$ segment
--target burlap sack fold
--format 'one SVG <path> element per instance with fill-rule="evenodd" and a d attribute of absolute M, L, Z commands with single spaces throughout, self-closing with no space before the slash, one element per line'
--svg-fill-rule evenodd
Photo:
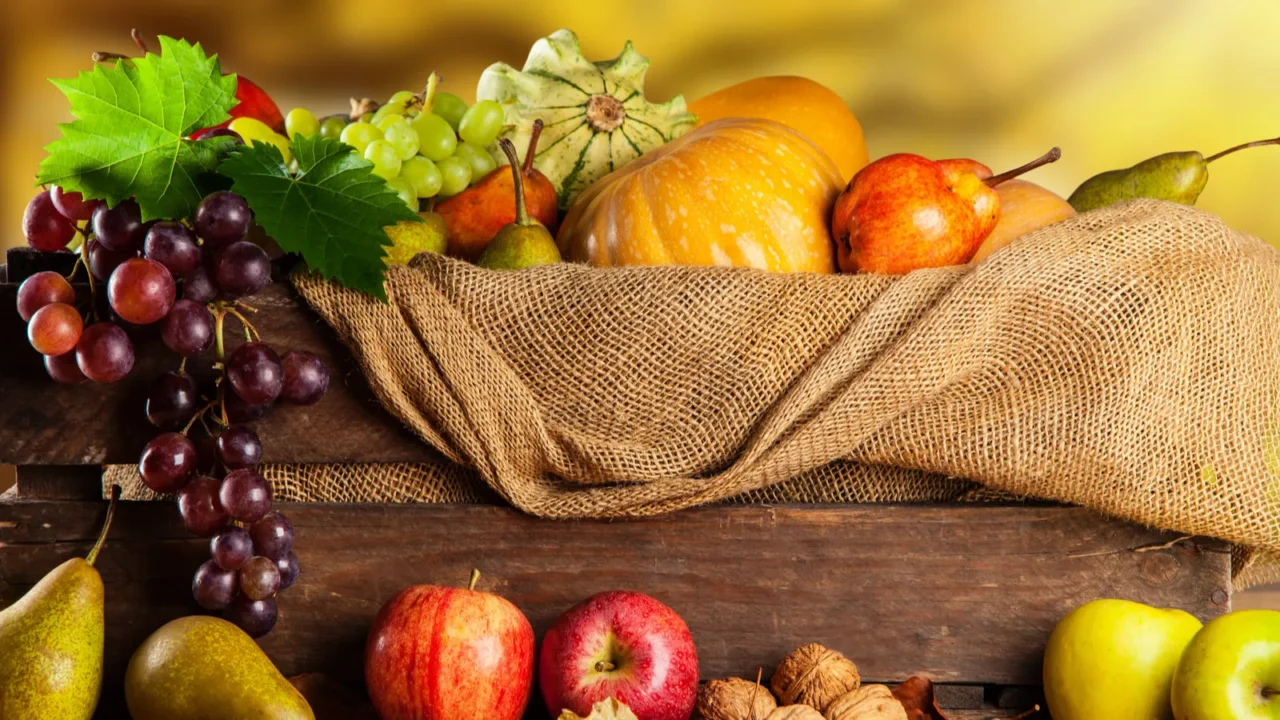
<path fill-rule="evenodd" d="M 644 516 L 776 488 L 813 498 L 830 485 L 917 487 L 921 496 L 937 495 L 940 482 L 958 497 L 972 480 L 994 491 L 1083 505 L 1137 522 L 1280 551 L 1280 448 L 1276 412 L 1280 405 L 1280 253 L 1203 212 L 1175 204 L 1141 201 L 1086 214 L 1024 237 L 983 265 L 922 271 L 901 277 L 761 273 L 742 269 L 665 267 L 602 269 L 566 264 L 518 272 L 493 272 L 430 254 L 387 273 L 388 304 L 309 276 L 295 277 L 296 288 L 349 346 L 383 405 L 448 459 L 471 469 L 501 497 L 529 513 L 552 518 Z"/>

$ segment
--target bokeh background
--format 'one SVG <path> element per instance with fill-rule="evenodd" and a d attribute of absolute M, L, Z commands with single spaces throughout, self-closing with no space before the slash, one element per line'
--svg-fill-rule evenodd
<path fill-rule="evenodd" d="M 348 109 L 350 96 L 385 98 L 398 89 L 420 89 L 432 69 L 442 73 L 445 88 L 471 100 L 478 73 L 495 60 L 521 66 L 532 41 L 561 27 L 576 29 L 592 59 L 611 59 L 628 39 L 653 60 L 647 84 L 648 97 L 661 100 L 681 92 L 689 101 L 729 84 L 760 75 L 799 74 L 818 80 L 840 93 L 862 121 L 872 158 L 898 151 L 977 158 L 1000 172 L 1061 145 L 1064 159 L 1029 178 L 1064 195 L 1097 171 L 1126 166 L 1160 152 L 1195 149 L 1208 154 L 1241 142 L 1280 135 L 1280 3 L 1275 0 L 865 0 L 432 0 L 198 0 L 7 0 L 0 28 L 0 96 L 8 101 L 0 123 L 0 247 L 21 242 L 20 220 L 44 146 L 57 137 L 56 123 L 68 119 L 65 101 L 45 78 L 70 76 L 88 67 L 91 50 L 134 51 L 128 31 L 137 26 L 149 40 L 160 33 L 187 38 L 221 54 L 224 69 L 246 74 L 273 95 L 283 110 L 302 104 L 320 115 Z M 1230 224 L 1280 245 L 1280 220 L 1275 198 L 1280 172 L 1280 147 L 1266 147 L 1215 162 L 1199 206 L 1223 216 Z"/>

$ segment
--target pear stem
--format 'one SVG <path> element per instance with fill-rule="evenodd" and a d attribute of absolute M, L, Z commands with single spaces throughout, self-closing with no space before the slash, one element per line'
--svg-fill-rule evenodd
<path fill-rule="evenodd" d="M 527 175 L 531 173 L 534 158 L 538 141 L 544 126 L 542 119 L 536 119 L 532 125 L 529 143 L 527 148 L 525 161 L 522 169 L 524 174 Z"/>
<path fill-rule="evenodd" d="M 1255 141 L 1235 146 L 1222 151 L 1206 158 L 1205 162 L 1210 163 L 1220 158 L 1238 151 L 1255 147 L 1280 144 L 1280 137 Z"/>
<path fill-rule="evenodd" d="M 1001 183 L 1019 176 L 1044 165 L 1056 162 L 1061 156 L 1061 151 L 1059 147 L 1053 147 L 1052 149 L 1040 157 L 1024 165 L 986 179 L 985 182 L 989 187 L 995 187 Z"/>
<path fill-rule="evenodd" d="M 473 569 L 471 575 L 467 590 L 474 591 L 480 577 L 482 573 L 477 569 Z"/>
<path fill-rule="evenodd" d="M 86 557 L 86 562 L 92 566 L 104 544 L 109 531 L 120 495 L 121 489 L 119 485 L 113 485 L 107 512 L 102 529 L 94 545 Z"/>
<path fill-rule="evenodd" d="M 504 138 L 499 141 L 501 149 L 508 158 L 513 176 L 516 210 L 516 224 L 523 226 L 531 225 L 527 211 L 520 161 L 513 145 L 509 139 Z"/>

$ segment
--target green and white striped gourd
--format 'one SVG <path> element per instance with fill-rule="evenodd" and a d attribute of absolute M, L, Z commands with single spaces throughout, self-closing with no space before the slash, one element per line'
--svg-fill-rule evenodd
<path fill-rule="evenodd" d="M 502 62 L 489 66 L 480 77 L 475 99 L 497 101 L 503 108 L 506 122 L 502 137 L 510 137 L 518 148 L 526 147 L 533 122 L 540 118 L 544 125 L 533 165 L 547 176 L 557 191 L 561 208 L 567 208 L 585 188 L 601 177 L 694 128 L 696 116 L 688 112 L 684 98 L 678 95 L 665 103 L 650 103 L 643 94 L 643 81 L 650 62 L 628 42 L 615 60 L 593 63 L 583 56 L 577 36 L 564 28 L 534 43 L 522 71 Z M 494 159 L 505 162 L 495 144 Z"/>

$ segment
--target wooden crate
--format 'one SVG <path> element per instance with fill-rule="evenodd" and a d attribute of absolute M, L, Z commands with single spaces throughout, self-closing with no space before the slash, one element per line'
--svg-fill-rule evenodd
<path fill-rule="evenodd" d="M 624 587 L 651 593 L 676 609 L 693 629 L 704 678 L 769 671 L 787 651 L 805 642 L 821 641 L 850 655 L 870 681 L 895 682 L 919 672 L 939 682 L 939 698 L 953 718 L 1009 717 L 1037 702 L 1043 643 L 1056 620 L 1073 606 L 1097 597 L 1120 597 L 1184 609 L 1206 620 L 1230 609 L 1230 548 L 1217 540 L 1184 538 L 1100 516 L 1078 508 L 1043 505 L 714 506 L 638 522 L 542 521 L 493 505 L 311 504 L 282 504 L 295 526 L 302 574 L 298 584 L 280 596 L 282 621 L 260 644 L 286 675 L 322 671 L 358 689 L 364 639 L 375 611 L 400 588 L 413 583 L 464 584 L 472 566 L 485 571 L 480 587 L 505 595 L 525 611 L 539 634 L 564 610 L 594 592 Z M 143 394 L 152 377 L 177 364 L 154 337 L 140 342 L 135 372 L 117 385 L 62 387 L 45 378 L 39 356 L 26 345 L 14 304 L 17 283 L 50 259 L 12 250 L 0 294 L 0 333 L 8 351 L 0 354 L 0 462 L 19 464 L 18 485 L 0 499 L 0 604 L 11 603 L 56 564 L 87 551 L 105 513 L 99 476 L 102 463 L 132 463 L 154 430 L 144 421 Z M 314 351 L 329 362 L 333 378 L 328 396 L 316 407 L 283 409 L 259 424 L 268 462 L 383 462 L 429 460 L 432 452 L 379 407 L 353 362 L 324 325 L 278 284 L 254 299 L 256 323 L 273 345 Z M 120 679 L 131 652 L 150 632 L 171 618 L 198 611 L 189 594 L 190 575 L 207 556 L 207 541 L 187 536 L 171 502 L 124 502 L 98 565 L 107 591 L 107 675 L 99 717 L 125 717 Z M 536 700 L 529 717 L 543 717 Z"/>

